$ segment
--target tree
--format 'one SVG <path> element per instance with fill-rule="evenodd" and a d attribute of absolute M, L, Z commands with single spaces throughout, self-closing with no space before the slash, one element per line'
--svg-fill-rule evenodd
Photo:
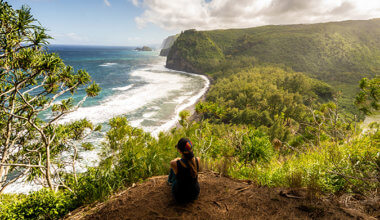
<path fill-rule="evenodd" d="M 180 112 L 179 115 L 180 119 L 179 122 L 181 126 L 186 128 L 190 125 L 189 124 L 188 118 L 190 117 L 190 112 L 188 110 L 184 110 Z"/>
<path fill-rule="evenodd" d="M 0 131 L 1 135 L 0 142 L 0 194 L 7 185 L 28 174 L 29 180 L 39 176 L 43 180 L 42 184 L 52 189 L 62 185 L 59 175 L 58 169 L 62 168 L 63 164 L 59 163 L 59 155 L 64 151 L 75 151 L 70 147 L 76 147 L 70 142 L 80 139 L 83 135 L 86 127 L 92 129 L 92 124 L 85 120 L 63 125 L 56 123 L 62 116 L 76 109 L 89 97 L 96 96 L 100 91 L 100 87 L 92 81 L 90 75 L 84 70 L 75 71 L 71 66 L 67 66 L 56 54 L 47 52 L 45 49 L 51 37 L 46 34 L 46 29 L 40 26 L 31 14 L 29 7 L 25 6 L 17 10 L 13 9 L 8 3 L 0 0 Z M 63 99 L 63 95 L 75 93 L 79 87 L 86 87 L 86 94 L 80 102 L 76 103 L 71 97 Z M 51 117 L 43 118 L 38 116 L 46 112 L 50 113 Z M 16 174 L 16 178 L 10 179 L 9 174 Z"/>
<path fill-rule="evenodd" d="M 352 116 L 344 112 L 340 112 L 339 109 L 338 101 L 340 94 L 338 93 L 336 98 L 332 101 L 319 105 L 318 108 L 309 108 L 311 115 L 308 119 L 309 121 L 305 129 L 305 134 L 311 138 L 315 139 L 315 145 L 320 146 L 321 142 L 325 140 L 332 141 L 337 145 L 341 142 L 349 142 L 351 137 L 355 134 L 356 130 L 356 126 L 357 120 L 356 116 L 352 117 Z"/>
<path fill-rule="evenodd" d="M 359 83 L 360 91 L 357 95 L 355 101 L 355 103 L 364 114 L 368 115 L 376 111 L 380 110 L 380 106 L 379 102 L 380 98 L 380 76 L 377 76 L 370 80 L 366 78 L 363 78 Z"/>

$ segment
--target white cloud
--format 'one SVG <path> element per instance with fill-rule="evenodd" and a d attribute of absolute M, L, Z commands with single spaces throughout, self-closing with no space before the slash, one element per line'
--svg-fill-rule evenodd
<path fill-rule="evenodd" d="M 249 27 L 270 24 L 285 24 L 322 22 L 339 20 L 360 19 L 367 19 L 376 17 L 380 17 L 380 0 L 213 0 L 211 1 L 199 0 L 131 0 L 134 5 L 142 7 L 144 10 L 143 14 L 134 19 L 139 27 L 144 27 L 147 23 L 152 23 L 169 30 L 180 30 L 194 28 L 199 29 L 236 28 Z"/>
<path fill-rule="evenodd" d="M 139 6 L 139 0 L 129 0 L 131 1 L 133 5 L 138 6 Z"/>
<path fill-rule="evenodd" d="M 111 5 L 109 1 L 108 0 L 104 0 L 104 2 L 106 5 L 106 6 L 110 7 Z"/>

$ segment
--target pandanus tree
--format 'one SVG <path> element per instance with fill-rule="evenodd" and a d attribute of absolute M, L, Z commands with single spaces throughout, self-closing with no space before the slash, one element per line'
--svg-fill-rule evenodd
<path fill-rule="evenodd" d="M 64 166 L 60 161 L 61 152 L 75 152 L 73 159 L 77 157 L 76 150 L 70 148 L 76 147 L 71 142 L 82 138 L 87 128 L 93 129 L 92 124 L 85 120 L 62 124 L 56 122 L 66 114 L 76 109 L 84 102 L 86 98 L 96 96 L 100 91 L 100 87 L 92 81 L 90 75 L 84 70 L 75 71 L 72 67 L 65 65 L 58 55 L 47 51 L 46 46 L 51 38 L 46 31 L 33 17 L 29 7 L 24 6 L 17 10 L 13 9 L 8 3 L 0 0 L 0 134 L 0 193 L 10 184 L 18 179 L 23 177 L 30 180 L 38 178 L 44 186 L 54 189 L 65 185 L 59 175 L 58 169 Z M 76 92 L 80 87 L 85 88 L 86 93 L 81 101 L 76 102 L 69 96 Z M 40 117 L 44 113 L 48 113 L 49 117 Z"/>

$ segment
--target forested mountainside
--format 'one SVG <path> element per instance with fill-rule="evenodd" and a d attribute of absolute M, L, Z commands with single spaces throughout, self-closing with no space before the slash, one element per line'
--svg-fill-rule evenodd
<path fill-rule="evenodd" d="M 167 66 L 171 68 L 199 72 L 217 72 L 226 69 L 225 64 L 232 60 L 251 59 L 249 63 L 267 63 L 283 65 L 291 68 L 295 71 L 304 72 L 323 80 L 335 80 L 347 82 L 356 82 L 364 76 L 372 76 L 380 73 L 380 18 L 362 21 L 346 21 L 303 25 L 274 25 L 243 29 L 237 29 L 206 31 L 189 30 L 184 32 L 174 44 L 171 51 L 168 55 Z"/>
<path fill-rule="evenodd" d="M 283 25 L 273 25 L 244 29 L 236 29 L 205 31 L 187 30 L 182 33 L 173 45 L 167 59 L 167 68 L 198 73 L 205 73 L 214 78 L 226 77 L 244 68 L 261 65 L 273 65 L 293 71 L 302 72 L 311 77 L 325 81 L 334 87 L 336 91 L 342 90 L 342 98 L 340 102 L 344 108 L 349 109 L 354 113 L 353 98 L 357 91 L 357 82 L 364 77 L 371 77 L 380 74 L 380 19 L 371 19 L 373 20 L 335 22 L 315 24 Z"/>

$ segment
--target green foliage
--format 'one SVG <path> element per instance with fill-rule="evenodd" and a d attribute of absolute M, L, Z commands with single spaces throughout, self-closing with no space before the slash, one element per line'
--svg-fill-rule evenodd
<path fill-rule="evenodd" d="M 16 207 L 25 200 L 26 195 L 22 194 L 1 194 L 0 197 L 0 218 L 3 219 L 16 219 L 16 216 L 13 211 L 16 210 Z"/>
<path fill-rule="evenodd" d="M 112 170 L 107 170 L 99 168 L 90 168 L 84 173 L 79 175 L 78 180 L 78 184 L 73 182 L 71 187 L 75 190 L 76 194 L 76 200 L 78 201 L 79 205 L 84 204 L 88 204 L 98 200 L 105 200 L 113 191 L 118 189 L 120 186 L 121 179 L 117 179 L 120 177 L 113 174 Z"/>
<path fill-rule="evenodd" d="M 180 112 L 179 115 L 180 119 L 179 122 L 181 126 L 186 127 L 188 126 L 188 119 L 190 115 L 190 112 L 188 110 L 184 110 Z"/>
<path fill-rule="evenodd" d="M 86 88 L 86 92 L 89 97 L 93 97 L 98 95 L 101 90 L 100 86 L 94 82 L 91 85 Z"/>
<path fill-rule="evenodd" d="M 193 30 L 189 30 L 181 34 L 174 43 L 169 52 L 168 57 L 168 61 L 167 66 L 175 68 L 174 63 L 182 63 L 183 61 L 183 66 L 181 68 L 190 72 L 210 71 L 220 64 L 224 60 L 224 56 L 222 52 L 218 46 L 209 38 L 207 34 Z"/>
<path fill-rule="evenodd" d="M 243 139 L 242 148 L 240 152 L 238 152 L 241 161 L 248 162 L 253 162 L 251 161 L 260 162 L 269 162 L 271 159 L 274 153 L 273 147 L 267 136 L 261 132 L 259 131 L 250 131 L 247 136 L 246 134 Z"/>
<path fill-rule="evenodd" d="M 207 36 L 210 43 L 221 50 L 224 56 L 218 56 L 224 59 L 242 57 L 254 57 L 259 63 L 281 64 L 290 67 L 296 71 L 304 72 L 312 74 L 324 80 L 336 80 L 350 82 L 356 82 L 368 73 L 379 74 L 380 68 L 379 55 L 380 57 L 380 43 L 377 39 L 379 35 L 380 18 L 364 21 L 355 21 L 335 22 L 305 25 L 274 25 L 243 29 L 218 30 L 208 31 L 186 31 L 177 39 L 185 39 L 189 42 L 198 40 L 201 36 Z M 192 44 L 175 44 L 172 48 L 171 54 L 177 50 L 182 53 L 182 46 L 186 47 L 188 52 L 183 58 L 191 63 L 195 62 L 194 67 L 199 62 L 203 62 L 202 57 L 198 57 L 192 47 Z M 190 60 L 193 56 L 199 58 L 196 60 Z M 205 69 L 201 69 L 201 72 L 209 72 Z M 202 49 L 214 48 L 205 46 Z M 169 62 L 173 57 L 168 56 Z"/>
<path fill-rule="evenodd" d="M 84 143 L 82 143 L 81 146 L 84 150 L 89 151 L 96 149 L 95 148 L 92 143 L 86 142 Z"/>
<path fill-rule="evenodd" d="M 358 92 L 359 92 L 359 88 L 356 82 L 355 86 L 353 83 L 348 83 L 336 81 L 330 81 L 329 83 L 334 90 L 335 94 L 339 94 L 340 96 L 338 100 L 337 99 L 337 103 L 340 107 L 340 111 L 343 112 L 347 112 L 358 117 L 358 119 L 363 120 L 364 118 L 364 114 L 360 112 L 356 105 L 354 103 L 354 97 L 357 96 Z"/>
<path fill-rule="evenodd" d="M 1 198 L 7 200 L 10 202 L 8 202 L 1 204 L 0 215 L 0 219 L 57 219 L 66 214 L 71 208 L 75 207 L 73 203 L 73 194 L 69 193 L 56 192 L 45 189 L 39 191 L 31 193 L 30 195 L 25 195 L 13 196 L 10 201 L 8 196 Z"/>
<path fill-rule="evenodd" d="M 130 126 L 125 117 L 112 118 L 109 123 L 111 127 L 107 133 L 105 142 L 103 144 L 100 163 L 98 167 L 94 168 L 89 168 L 87 172 L 79 175 L 77 183 L 73 182 L 71 186 L 76 193 L 78 203 L 85 204 L 104 199 L 111 193 L 128 185 L 154 175 L 164 174 L 168 172 L 169 165 L 165 163 L 170 160 L 175 152 L 173 148 L 171 153 L 168 149 L 169 146 L 160 146 L 154 138 L 140 129 Z"/>
<path fill-rule="evenodd" d="M 256 127 L 264 126 L 271 139 L 277 138 L 283 141 L 287 141 L 291 134 L 294 134 L 302 129 L 300 125 L 308 120 L 309 114 L 308 108 L 314 103 L 321 102 L 332 98 L 332 88 L 325 83 L 308 77 L 300 73 L 291 72 L 275 67 L 258 67 L 236 73 L 228 77 L 217 80 L 210 90 L 207 97 L 207 102 L 197 104 L 196 111 L 216 123 L 250 124 Z"/>
<path fill-rule="evenodd" d="M 380 106 L 379 102 L 380 98 L 380 76 L 377 76 L 370 80 L 366 78 L 364 78 L 359 82 L 359 86 L 361 90 L 356 97 L 355 103 L 363 113 L 367 115 L 380 110 Z"/>
<path fill-rule="evenodd" d="M 348 138 L 353 135 L 359 130 L 356 129 L 357 121 L 353 118 L 346 114 L 340 113 L 337 104 L 333 102 L 329 102 L 324 104 L 320 105 L 318 109 L 311 110 L 312 117 L 309 117 L 308 120 L 307 125 L 304 130 L 304 135 L 310 139 L 314 139 L 316 144 L 319 145 L 320 142 L 327 140 L 336 142 L 344 142 Z"/>
<path fill-rule="evenodd" d="M 238 163 L 232 166 L 229 171 L 230 176 L 241 178 L 250 178 L 255 179 L 260 185 L 275 186 L 294 186 L 294 185 L 317 188 L 324 191 L 331 192 L 345 191 L 346 192 L 357 192 L 362 193 L 371 190 L 376 190 L 380 185 L 378 177 L 380 172 L 378 164 L 380 160 L 379 148 L 380 144 L 378 137 L 380 133 L 377 129 L 376 131 L 365 136 L 359 136 L 347 143 L 336 145 L 330 142 L 323 142 L 319 148 L 310 149 L 298 154 L 293 154 L 286 156 L 279 155 L 271 160 L 268 165 L 256 164 L 248 164 L 242 165 Z"/>

